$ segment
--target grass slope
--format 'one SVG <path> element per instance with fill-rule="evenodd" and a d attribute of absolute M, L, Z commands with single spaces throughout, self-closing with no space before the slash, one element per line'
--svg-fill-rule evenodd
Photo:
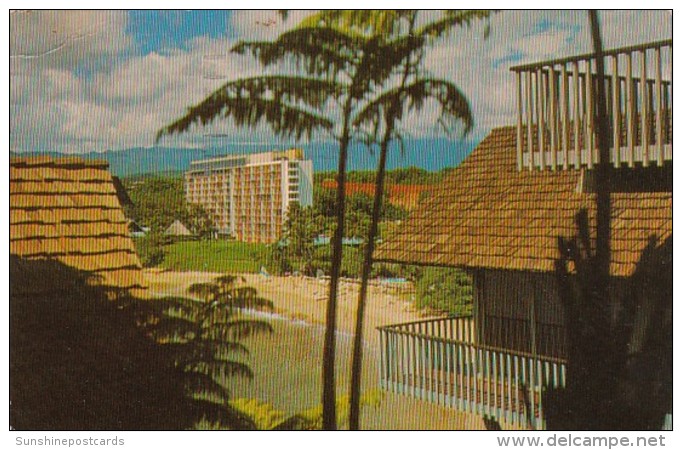
<path fill-rule="evenodd" d="M 166 247 L 166 256 L 161 266 L 168 269 L 180 271 L 198 271 L 240 273 L 257 273 L 266 258 L 267 248 L 265 244 L 248 243 L 231 241 L 218 241 L 195 241 L 177 242 Z"/>

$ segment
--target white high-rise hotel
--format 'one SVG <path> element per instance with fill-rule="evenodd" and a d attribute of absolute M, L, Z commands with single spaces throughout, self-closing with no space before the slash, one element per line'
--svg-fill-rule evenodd
<path fill-rule="evenodd" d="M 234 155 L 190 162 L 190 168 L 185 174 L 185 189 L 187 201 L 191 203 L 200 204 L 211 213 L 220 233 L 232 236 L 241 241 L 270 243 L 276 241 L 281 235 L 282 227 L 289 205 L 293 202 L 297 202 L 302 206 L 312 206 L 313 169 L 311 160 L 305 160 L 302 149 L 287 150 L 245 155 Z"/>

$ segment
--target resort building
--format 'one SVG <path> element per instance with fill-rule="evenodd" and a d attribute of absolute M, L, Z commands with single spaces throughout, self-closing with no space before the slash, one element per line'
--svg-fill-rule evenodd
<path fill-rule="evenodd" d="M 631 406 L 650 420 L 616 424 L 624 428 L 651 429 L 671 427 L 672 395 L 672 86 L 661 71 L 664 62 L 670 62 L 672 41 L 605 51 L 605 81 L 610 140 L 609 161 L 599 160 L 595 122 L 596 56 L 586 55 L 511 68 L 518 82 L 517 125 L 494 129 L 377 251 L 377 261 L 460 268 L 473 277 L 473 315 L 390 325 L 381 328 L 381 385 L 390 391 L 413 396 L 498 421 L 505 427 L 552 428 L 550 406 L 556 414 L 556 393 L 567 387 L 571 365 L 588 353 L 597 354 L 598 339 L 589 340 L 577 325 L 593 319 L 598 324 L 586 330 L 609 330 L 627 349 L 617 388 L 627 390 Z M 608 301 L 604 304 L 579 304 L 578 286 L 589 292 L 598 213 L 595 169 L 601 164 L 610 165 L 609 209 L 600 209 L 610 215 Z"/>
<path fill-rule="evenodd" d="M 311 159 L 305 160 L 302 149 L 289 149 L 289 150 L 252 154 L 233 155 L 197 161 L 193 161 L 185 175 L 185 189 L 187 201 L 201 205 L 211 213 L 220 235 L 230 236 L 242 241 L 270 243 L 279 239 L 286 214 L 291 203 L 296 201 L 303 207 L 312 205 L 313 168 Z"/>

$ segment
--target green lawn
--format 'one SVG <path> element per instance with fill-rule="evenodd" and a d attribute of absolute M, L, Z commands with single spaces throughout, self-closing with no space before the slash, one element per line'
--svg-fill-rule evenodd
<path fill-rule="evenodd" d="M 265 244 L 246 243 L 231 241 L 215 240 L 211 241 L 199 241 L 177 242 L 165 247 L 166 255 L 161 267 L 173 270 L 184 271 L 198 271 L 240 273 L 257 273 L 265 260 L 267 249 Z"/>

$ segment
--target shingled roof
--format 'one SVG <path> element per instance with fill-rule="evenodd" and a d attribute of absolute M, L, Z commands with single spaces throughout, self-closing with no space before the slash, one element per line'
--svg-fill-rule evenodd
<path fill-rule="evenodd" d="M 592 231 L 594 229 L 596 208 L 594 194 L 580 193 L 577 187 L 582 175 L 577 170 L 541 171 L 518 171 L 516 159 L 516 129 L 512 127 L 494 129 L 449 177 L 445 182 L 434 188 L 431 195 L 377 251 L 377 260 L 418 264 L 474 268 L 509 269 L 536 271 L 552 271 L 558 255 L 557 240 L 559 236 L 570 237 L 575 235 L 575 215 L 582 208 L 587 209 Z M 612 193 L 612 256 L 611 273 L 615 276 L 628 276 L 632 274 L 642 251 L 653 237 L 659 244 L 672 235 L 672 192 Z"/>
<path fill-rule="evenodd" d="M 144 287 L 140 263 L 127 230 L 127 222 L 120 206 L 107 162 L 71 158 L 31 157 L 31 158 L 10 158 L 10 253 L 26 260 L 55 260 L 67 266 L 93 274 L 101 285 L 121 289 L 135 289 Z M 31 285 L 20 287 L 24 293 L 39 293 L 41 288 L 40 279 Z"/>

